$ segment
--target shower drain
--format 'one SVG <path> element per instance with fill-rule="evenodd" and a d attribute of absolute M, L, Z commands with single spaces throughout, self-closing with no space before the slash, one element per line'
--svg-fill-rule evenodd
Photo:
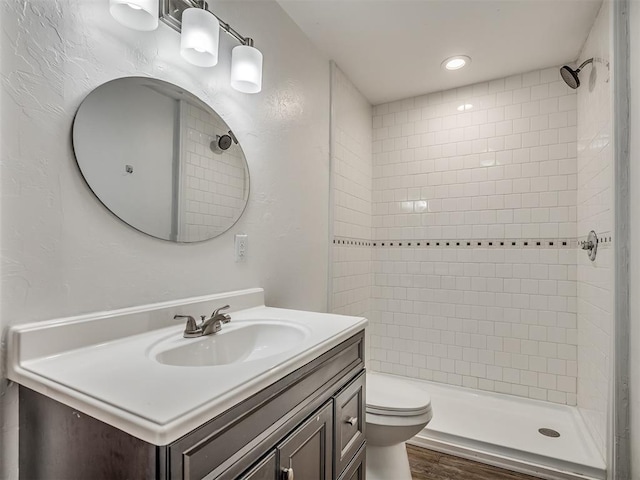
<path fill-rule="evenodd" d="M 545 436 L 555 438 L 560 437 L 560 433 L 558 431 L 548 428 L 541 428 L 537 431 L 541 434 Z"/>

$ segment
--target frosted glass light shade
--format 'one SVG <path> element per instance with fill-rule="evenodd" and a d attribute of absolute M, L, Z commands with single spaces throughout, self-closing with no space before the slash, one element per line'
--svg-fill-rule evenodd
<path fill-rule="evenodd" d="M 231 72 L 231 86 L 236 90 L 245 93 L 257 93 L 261 91 L 262 85 L 262 72 L 263 56 L 261 52 L 252 46 L 244 45 L 239 45 L 232 49 Z"/>
<path fill-rule="evenodd" d="M 159 12 L 159 4 L 158 0 L 110 0 L 110 13 L 117 21 L 123 25 L 136 30 L 145 31 L 155 30 L 158 26 Z"/>
<path fill-rule="evenodd" d="M 181 42 L 181 56 L 190 63 L 197 66 L 204 67 L 211 67 L 216 65 L 218 61 L 218 52 L 220 29 L 220 25 L 218 19 L 212 14 L 204 9 L 194 8 L 188 8 L 182 13 Z"/>

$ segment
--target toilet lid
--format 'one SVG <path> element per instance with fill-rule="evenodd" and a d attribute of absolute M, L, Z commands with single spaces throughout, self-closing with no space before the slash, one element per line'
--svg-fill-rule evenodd
<path fill-rule="evenodd" d="M 429 395 L 422 389 L 401 378 L 377 373 L 367 373 L 366 384 L 366 409 L 368 413 L 383 415 L 406 416 L 411 416 L 424 414 L 431 411 L 431 400 Z"/>

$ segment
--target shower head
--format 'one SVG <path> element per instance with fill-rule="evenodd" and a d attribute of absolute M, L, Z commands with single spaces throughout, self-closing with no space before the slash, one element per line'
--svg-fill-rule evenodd
<path fill-rule="evenodd" d="M 560 72 L 562 78 L 569 87 L 573 89 L 577 89 L 580 85 L 580 81 L 578 76 L 579 70 L 572 70 L 569 66 L 565 66 L 561 67 Z"/>
<path fill-rule="evenodd" d="M 214 152 L 212 153 L 221 154 L 230 148 L 235 137 L 232 138 L 228 133 L 223 135 L 216 135 L 216 139 L 210 142 L 210 149 Z M 231 131 L 228 132 L 231 133 Z"/>
<path fill-rule="evenodd" d="M 580 85 L 579 74 L 583 67 L 590 63 L 595 59 L 591 58 L 582 63 L 575 71 L 570 67 L 566 65 L 560 68 L 560 73 L 562 78 L 569 87 L 573 89 L 577 89 Z"/>

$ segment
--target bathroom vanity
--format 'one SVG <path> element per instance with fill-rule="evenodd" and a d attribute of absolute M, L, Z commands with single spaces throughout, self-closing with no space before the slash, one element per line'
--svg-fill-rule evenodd
<path fill-rule="evenodd" d="M 9 377 L 20 384 L 20 478 L 111 479 L 121 478 L 282 480 L 353 480 L 365 478 L 364 318 L 265 308 L 262 289 L 244 291 L 15 327 L 9 331 Z M 225 303 L 232 304 L 231 320 L 219 333 L 198 339 L 182 339 L 182 325 L 173 322 L 173 315 L 204 313 Z"/>

